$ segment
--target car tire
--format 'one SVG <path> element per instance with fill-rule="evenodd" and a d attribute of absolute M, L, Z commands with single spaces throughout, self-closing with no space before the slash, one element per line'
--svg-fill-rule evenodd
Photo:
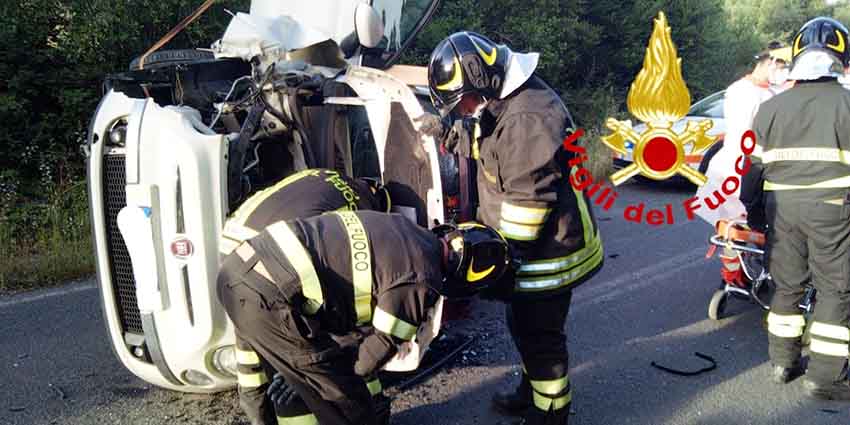
<path fill-rule="evenodd" d="M 157 51 L 149 55 L 146 59 L 144 65 L 144 69 L 153 69 L 167 67 L 184 64 L 189 64 L 201 62 L 205 62 L 215 60 L 215 56 L 212 52 L 208 51 L 192 49 L 179 49 L 175 50 L 167 50 Z M 141 55 L 130 62 L 129 69 L 131 71 L 138 70 Z"/>

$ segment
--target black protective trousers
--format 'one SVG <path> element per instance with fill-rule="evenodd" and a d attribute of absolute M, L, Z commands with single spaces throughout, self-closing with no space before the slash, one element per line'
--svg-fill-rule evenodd
<path fill-rule="evenodd" d="M 571 301 L 572 292 L 568 290 L 550 294 L 546 293 L 536 294 L 532 297 L 517 294 L 507 305 L 506 311 L 507 324 L 522 360 L 524 377 L 530 382 L 534 407 L 526 414 L 526 423 L 530 425 L 566 425 L 568 421 L 572 393 L 568 375 L 568 356 L 565 326 Z"/>
<path fill-rule="evenodd" d="M 768 317 L 769 352 L 772 363 L 785 367 L 799 366 L 802 346 L 801 341 L 806 324 L 798 306 L 804 295 L 805 285 L 810 281 L 817 291 L 816 302 L 810 328 L 811 342 L 807 375 L 810 380 L 822 384 L 828 384 L 845 378 L 844 369 L 848 355 L 850 311 L 850 207 L 845 194 L 838 195 L 808 191 L 795 193 L 766 193 L 766 209 L 768 225 L 767 264 L 777 288 Z"/>
<path fill-rule="evenodd" d="M 277 285 L 267 280 L 253 270 L 258 257 L 244 261 L 234 252 L 225 258 L 217 282 L 218 297 L 234 325 L 242 343 L 248 345 L 275 370 L 282 374 L 287 383 L 292 386 L 308 408 L 322 425 L 376 425 L 377 421 L 372 397 L 362 377 L 355 374 L 353 368 L 355 352 L 340 345 L 327 332 L 323 331 L 319 320 L 301 313 L 300 307 L 292 307 L 278 287 L 300 287 L 299 281 L 285 282 Z"/>

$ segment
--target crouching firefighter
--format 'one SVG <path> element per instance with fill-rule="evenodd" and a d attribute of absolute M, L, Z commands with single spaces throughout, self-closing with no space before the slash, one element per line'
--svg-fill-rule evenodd
<path fill-rule="evenodd" d="M 272 186 L 256 193 L 242 204 L 227 222 L 220 245 L 222 254 L 230 254 L 236 246 L 246 239 L 256 235 L 267 226 L 278 221 L 309 217 L 332 211 L 345 210 L 367 210 L 388 211 L 390 207 L 389 195 L 383 186 L 372 180 L 351 179 L 335 171 L 324 169 L 308 169 L 291 175 Z M 256 353 L 237 331 L 236 336 L 238 372 L 238 389 L 240 404 L 253 425 L 264 425 L 293 423 L 289 418 L 301 416 L 306 409 L 300 399 L 293 396 L 288 399 L 288 403 L 275 406 L 265 394 L 274 373 L 267 361 Z M 376 403 L 388 405 L 389 401 L 376 390 L 380 388 L 376 380 L 369 387 L 374 393 Z"/>
<path fill-rule="evenodd" d="M 469 296 L 498 280 L 511 266 L 507 242 L 493 229 L 477 224 L 438 227 L 435 234 L 401 215 L 366 211 L 340 211 L 310 218 L 276 222 L 239 246 L 225 258 L 217 281 L 217 295 L 242 339 L 280 375 L 274 384 L 273 399 L 286 401 L 295 393 L 307 409 L 301 416 L 290 416 L 291 423 L 333 425 L 369 425 L 388 422 L 388 415 L 379 421 L 370 391 L 372 378 L 398 350 L 399 345 L 411 340 L 441 295 L 448 297 Z M 333 337 L 350 333 L 366 324 L 373 329 L 354 350 L 340 346 Z"/>
<path fill-rule="evenodd" d="M 809 396 L 816 398 L 850 401 L 850 388 L 846 368 L 850 338 L 850 164 L 850 94 L 837 82 L 850 60 L 848 32 L 844 25 L 830 18 L 816 18 L 806 23 L 794 37 L 790 78 L 797 82 L 794 87 L 762 104 L 752 124 L 756 139 L 751 166 L 742 183 L 741 199 L 747 207 L 749 219 L 764 216 L 767 226 L 767 265 L 777 287 L 768 316 L 769 349 L 774 381 L 784 383 L 803 373 L 800 362 L 803 336 L 806 322 L 798 307 L 804 295 L 804 286 L 809 279 L 818 292 L 810 331 L 811 337 L 810 354 L 804 385 Z"/>
<path fill-rule="evenodd" d="M 432 54 L 428 70 L 431 99 L 443 117 L 450 116 L 455 124 L 432 133 L 441 136 L 449 149 L 477 160 L 478 220 L 498 229 L 523 260 L 506 294 L 496 295 L 507 302 L 506 315 L 508 327 L 523 361 L 522 381 L 514 392 L 494 395 L 493 402 L 504 413 L 523 416 L 527 424 L 567 424 L 572 393 L 569 381 L 565 326 L 573 289 L 601 268 L 603 260 L 602 244 L 591 208 L 582 192 L 574 190 L 569 181 L 571 155 L 562 148 L 563 140 L 575 129 L 572 117 L 558 95 L 540 78 L 533 74 L 539 55 L 517 53 L 503 45 L 497 45 L 480 34 L 460 31 L 441 41 Z M 422 126 L 439 127 L 437 123 L 426 123 Z"/>

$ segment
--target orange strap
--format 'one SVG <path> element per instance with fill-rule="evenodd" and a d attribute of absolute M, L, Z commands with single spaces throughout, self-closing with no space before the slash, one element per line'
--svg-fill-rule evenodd
<path fill-rule="evenodd" d="M 716 234 L 720 236 L 727 237 L 732 240 L 743 241 L 752 243 L 760 247 L 765 245 L 765 235 L 760 232 L 752 230 L 747 230 L 735 225 L 733 222 L 725 220 L 719 220 L 716 225 Z"/>
<path fill-rule="evenodd" d="M 195 20 L 208 10 L 211 5 L 216 1 L 214 0 L 206 0 L 195 12 L 185 18 L 166 34 L 146 52 L 144 54 L 139 61 L 139 70 L 144 69 L 144 64 L 148 56 L 158 50 Z"/>

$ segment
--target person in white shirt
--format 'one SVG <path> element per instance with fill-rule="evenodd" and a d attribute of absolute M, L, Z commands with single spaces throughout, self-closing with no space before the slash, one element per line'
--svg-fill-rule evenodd
<path fill-rule="evenodd" d="M 780 47 L 765 51 L 755 57 L 756 63 L 752 71 L 729 86 L 725 91 L 724 108 L 724 118 L 726 129 L 724 140 L 719 150 L 711 149 L 704 160 L 708 162 L 706 173 L 708 181 L 696 191 L 696 196 L 700 199 L 712 199 L 714 204 L 721 204 L 717 209 L 701 208 L 695 213 L 711 225 L 715 225 L 718 220 L 742 218 L 746 214 L 746 210 L 738 198 L 739 188 L 732 196 L 725 196 L 720 187 L 726 178 L 735 173 L 735 162 L 741 154 L 740 141 L 743 134 L 751 128 L 752 121 L 761 103 L 789 87 L 787 65 L 790 61 L 791 47 Z M 716 198 L 715 191 L 722 194 L 725 200 L 721 202 Z M 770 47 L 777 46 L 773 42 Z"/>
<path fill-rule="evenodd" d="M 740 183 L 732 195 L 727 195 L 722 189 L 722 184 L 727 178 L 735 173 L 736 161 L 742 154 L 740 141 L 743 134 L 751 128 L 752 121 L 762 103 L 780 92 L 789 89 L 794 82 L 789 82 L 787 66 L 790 62 L 791 47 L 782 47 L 777 43 L 771 43 L 768 49 L 755 57 L 756 63 L 753 71 L 726 88 L 724 102 L 724 117 L 726 129 L 724 141 L 715 148 L 709 150 L 703 161 L 709 163 L 706 171 L 707 183 L 697 189 L 696 196 L 703 201 L 707 208 L 701 208 L 695 213 L 714 227 L 721 219 L 743 219 L 747 216 L 745 207 L 739 198 L 740 192 Z M 724 248 L 720 255 L 722 265 L 721 275 L 725 283 L 742 286 L 748 283 L 739 262 L 737 254 L 729 248 Z M 713 209 L 710 207 L 720 205 Z"/>

